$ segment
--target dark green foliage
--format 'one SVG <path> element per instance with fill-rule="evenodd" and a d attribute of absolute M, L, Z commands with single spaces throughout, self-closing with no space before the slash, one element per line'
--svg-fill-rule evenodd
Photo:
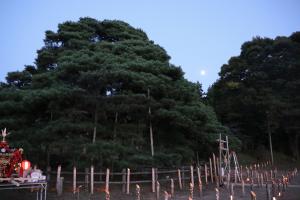
<path fill-rule="evenodd" d="M 278 37 L 274 40 L 266 38 L 262 38 L 258 37 L 249 42 L 243 43 L 240 56 L 232 57 L 227 64 L 223 65 L 219 74 L 221 78 L 210 89 L 208 95 L 210 101 L 215 109 L 220 120 L 229 127 L 231 131 L 243 141 L 243 146 L 245 150 L 256 150 L 261 149 L 261 145 L 268 146 L 268 129 L 272 134 L 275 150 L 285 152 L 299 159 L 300 121 L 300 54 L 299 31 L 288 37 Z"/>
<path fill-rule="evenodd" d="M 202 93 L 201 84 L 188 82 L 184 77 L 182 69 L 169 63 L 170 58 L 162 47 L 153 43 L 142 30 L 135 29 L 126 23 L 119 21 L 99 21 L 89 18 L 83 18 L 76 22 L 67 22 L 58 25 L 58 32 L 46 31 L 45 46 L 38 50 L 38 56 L 36 60 L 36 66 L 26 66 L 23 72 L 10 72 L 7 77 L 7 84 L 2 84 L 0 89 L 0 123 L 1 127 L 7 127 L 12 133 L 10 140 L 16 145 L 24 146 L 25 151 L 30 159 L 44 166 L 48 164 L 54 165 L 58 164 L 83 166 L 92 163 L 98 166 L 114 168 L 152 166 L 171 166 L 194 163 L 196 151 L 200 157 L 205 157 L 212 149 L 216 150 L 215 145 L 218 132 L 228 132 L 217 120 L 213 110 L 202 102 Z M 152 159 L 150 151 L 149 126 L 150 119 L 153 127 L 155 155 Z M 151 106 L 151 117 L 148 113 Z"/>

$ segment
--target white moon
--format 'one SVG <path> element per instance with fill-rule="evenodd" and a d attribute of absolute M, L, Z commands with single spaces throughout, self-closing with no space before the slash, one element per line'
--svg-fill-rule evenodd
<path fill-rule="evenodd" d="M 204 76 L 206 75 L 206 71 L 205 70 L 201 70 L 200 73 L 203 77 Z"/>

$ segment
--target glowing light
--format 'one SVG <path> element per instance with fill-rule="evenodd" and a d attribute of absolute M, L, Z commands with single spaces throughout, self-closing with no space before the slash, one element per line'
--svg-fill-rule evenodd
<path fill-rule="evenodd" d="M 233 200 L 233 196 L 231 194 L 230 196 L 230 200 Z"/>
<path fill-rule="evenodd" d="M 205 70 L 201 70 L 200 72 L 201 76 L 205 76 L 206 75 L 206 71 Z"/>
<path fill-rule="evenodd" d="M 31 167 L 31 163 L 29 161 L 25 160 L 23 161 L 22 161 L 21 165 L 23 169 L 23 170 L 27 170 Z"/>

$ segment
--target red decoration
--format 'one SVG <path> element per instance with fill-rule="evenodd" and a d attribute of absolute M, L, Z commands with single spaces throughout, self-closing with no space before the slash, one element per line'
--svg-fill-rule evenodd
<path fill-rule="evenodd" d="M 14 171 L 20 167 L 20 163 L 22 162 L 22 150 L 20 149 L 16 149 L 10 148 L 8 144 L 5 140 L 5 138 L 8 134 L 6 133 L 6 129 L 4 129 L 4 132 L 2 129 L 2 135 L 3 139 L 4 140 L 0 141 L 0 178 L 7 178 L 11 176 Z"/>

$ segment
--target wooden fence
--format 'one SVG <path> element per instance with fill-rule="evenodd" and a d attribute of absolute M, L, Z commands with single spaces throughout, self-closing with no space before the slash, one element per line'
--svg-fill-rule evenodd
<path fill-rule="evenodd" d="M 47 178 L 51 186 L 55 186 L 58 195 L 62 194 L 64 188 L 69 188 L 68 190 L 75 194 L 81 190 L 94 194 L 95 190 L 98 191 L 109 193 L 110 187 L 117 186 L 126 194 L 139 193 L 140 185 L 146 184 L 151 185 L 151 191 L 158 193 L 161 187 L 161 184 L 169 188 L 171 195 L 176 190 L 188 189 L 192 192 L 195 185 L 198 185 L 198 189 L 201 194 L 202 190 L 202 185 L 210 183 L 216 184 L 216 188 L 219 189 L 219 178 L 230 189 L 232 194 L 234 185 L 240 185 L 244 189 L 245 184 L 252 188 L 255 185 L 259 187 L 269 183 L 273 186 L 276 182 L 284 188 L 287 179 L 295 173 L 295 171 L 289 173 L 282 177 L 278 175 L 276 169 L 272 169 L 269 162 L 261 163 L 243 167 L 241 165 L 239 170 L 241 179 L 239 181 L 235 172 L 225 177 L 220 176 L 220 172 L 211 158 L 209 163 L 202 166 L 187 166 L 176 169 L 165 169 L 149 168 L 138 171 L 127 168 L 119 172 L 112 172 L 108 169 L 104 170 L 96 169 L 92 166 L 81 171 L 74 167 L 72 171 L 64 171 L 62 166 L 58 166 L 56 171 L 47 170 Z"/>

